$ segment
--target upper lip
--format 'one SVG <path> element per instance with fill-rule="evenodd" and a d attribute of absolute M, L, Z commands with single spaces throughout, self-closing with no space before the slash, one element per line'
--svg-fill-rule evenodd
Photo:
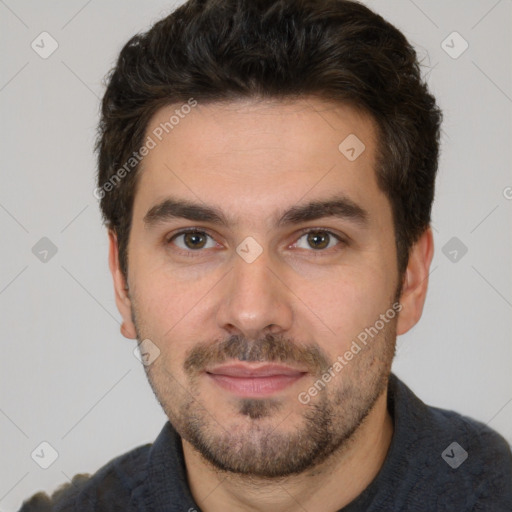
<path fill-rule="evenodd" d="M 265 364 L 257 366 L 253 365 L 232 363 L 214 367 L 206 370 L 206 373 L 217 375 L 222 375 L 230 377 L 247 378 L 258 378 L 274 376 L 298 376 L 306 372 L 303 370 L 284 365 L 276 364 Z"/>

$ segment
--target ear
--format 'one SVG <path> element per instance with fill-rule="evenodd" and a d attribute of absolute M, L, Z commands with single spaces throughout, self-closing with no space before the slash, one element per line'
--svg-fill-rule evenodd
<path fill-rule="evenodd" d="M 400 335 L 405 333 L 411 329 L 419 320 L 422 314 L 428 286 L 429 271 L 434 252 L 433 234 L 430 226 L 421 236 L 411 249 L 407 268 L 404 277 L 403 286 L 400 298 L 400 302 L 402 306 L 398 319 L 397 328 L 397 334 Z"/>
<path fill-rule="evenodd" d="M 137 337 L 135 326 L 132 319 L 131 308 L 131 301 L 128 294 L 127 284 L 119 264 L 119 253 L 116 233 L 109 229 L 109 265 L 113 280 L 116 304 L 123 320 L 120 331 L 126 338 L 133 339 Z"/>

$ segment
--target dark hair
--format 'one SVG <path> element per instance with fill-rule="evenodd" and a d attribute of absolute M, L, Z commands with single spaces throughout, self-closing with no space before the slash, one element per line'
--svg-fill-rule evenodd
<path fill-rule="evenodd" d="M 314 96 L 355 106 L 371 115 L 378 128 L 377 167 L 377 184 L 390 200 L 393 214 L 399 273 L 403 274 L 407 266 L 410 249 L 429 225 L 438 160 L 441 113 L 421 76 L 415 51 L 400 31 L 363 5 L 350 0 L 189 0 L 145 33 L 134 36 L 122 49 L 115 67 L 110 73 L 104 98 L 96 148 L 98 152 L 98 195 L 105 224 L 118 236 L 120 268 L 127 277 L 127 252 L 137 180 L 138 160 L 130 159 L 143 145 L 148 123 L 157 110 L 166 105 L 182 102 L 221 102 L 247 98 L 293 99 L 303 96 Z"/>

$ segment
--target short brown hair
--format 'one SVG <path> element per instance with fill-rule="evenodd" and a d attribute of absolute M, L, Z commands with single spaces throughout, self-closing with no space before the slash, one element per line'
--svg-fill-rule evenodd
<path fill-rule="evenodd" d="M 162 106 L 187 101 L 192 97 L 199 102 L 226 102 L 244 98 L 279 99 L 312 96 L 349 104 L 362 109 L 373 117 L 379 132 L 376 173 L 378 185 L 390 201 L 393 213 L 399 273 L 403 274 L 407 266 L 410 249 L 429 225 L 438 161 L 441 113 L 421 76 L 415 51 L 400 31 L 363 5 L 351 0 L 189 0 L 147 31 L 130 39 L 121 51 L 116 65 L 108 77 L 97 141 L 100 204 L 105 224 L 118 235 L 120 268 L 127 277 L 127 251 L 137 179 L 138 164 L 119 179 L 118 171 L 142 145 L 149 120 Z"/>

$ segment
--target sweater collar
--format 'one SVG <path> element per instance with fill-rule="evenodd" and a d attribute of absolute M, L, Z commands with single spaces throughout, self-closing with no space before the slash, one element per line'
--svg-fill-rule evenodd
<path fill-rule="evenodd" d="M 149 455 L 146 489 L 146 499 L 152 512 L 191 512 L 200 510 L 198 506 L 194 501 L 189 488 L 181 438 L 168 421 L 164 426 L 150 450 Z M 364 505 L 372 502 L 378 490 L 388 485 L 387 479 L 391 477 L 395 478 L 400 471 L 402 456 L 404 448 L 403 444 L 409 437 L 410 424 L 423 414 L 426 406 L 392 373 L 389 378 L 388 389 L 388 409 L 394 422 L 394 433 L 388 453 L 383 465 L 377 476 L 361 495 L 342 510 L 348 512 L 354 510 L 364 510 Z"/>

